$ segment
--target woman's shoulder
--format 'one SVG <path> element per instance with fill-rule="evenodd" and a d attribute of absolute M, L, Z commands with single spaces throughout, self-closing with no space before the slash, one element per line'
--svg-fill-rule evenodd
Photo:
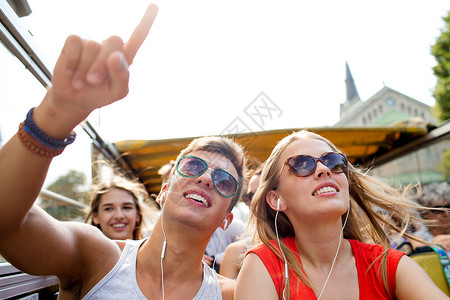
<path fill-rule="evenodd" d="M 219 283 L 222 295 L 222 298 L 223 300 L 228 299 L 232 299 L 234 298 L 234 294 L 236 283 L 236 281 L 232 279 L 228 278 L 225 277 L 219 274 L 217 274 L 218 283 Z"/>

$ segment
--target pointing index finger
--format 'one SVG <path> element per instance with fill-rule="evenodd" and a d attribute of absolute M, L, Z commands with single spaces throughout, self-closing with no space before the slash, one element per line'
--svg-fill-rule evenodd
<path fill-rule="evenodd" d="M 147 36 L 157 15 L 158 9 L 157 5 L 152 3 L 148 7 L 143 17 L 138 25 L 133 32 L 129 40 L 124 44 L 123 49 L 124 54 L 129 64 L 131 64 L 138 50 L 143 43 Z"/>

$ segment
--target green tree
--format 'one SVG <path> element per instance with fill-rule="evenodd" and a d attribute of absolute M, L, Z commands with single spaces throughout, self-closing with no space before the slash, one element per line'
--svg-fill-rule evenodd
<path fill-rule="evenodd" d="M 48 190 L 69 198 L 73 200 L 88 203 L 89 195 L 87 189 L 87 180 L 84 174 L 75 170 L 69 170 L 66 174 L 61 176 L 47 187 Z M 81 219 L 84 213 L 78 208 L 71 205 L 56 205 L 55 202 L 48 200 L 42 200 L 41 206 L 50 214 L 54 217 L 60 220 L 68 220 Z"/>
<path fill-rule="evenodd" d="M 441 29 L 441 33 L 436 42 L 431 48 L 431 52 L 437 61 L 437 65 L 433 69 L 434 74 L 437 78 L 437 83 L 434 90 L 433 95 L 436 100 L 437 111 L 439 120 L 444 121 L 450 118 L 450 10 L 446 17 L 441 18 L 445 21 L 445 26 Z"/>

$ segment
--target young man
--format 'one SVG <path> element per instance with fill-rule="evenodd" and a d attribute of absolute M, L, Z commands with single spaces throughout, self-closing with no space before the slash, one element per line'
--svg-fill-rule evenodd
<path fill-rule="evenodd" d="M 100 44 L 73 36 L 68 38 L 55 67 L 52 83 L 42 103 L 28 114 L 19 131 L 0 151 L 0 254 L 15 266 L 30 274 L 42 275 L 55 274 L 60 280 L 60 299 L 223 299 L 230 299 L 233 295 L 233 283 L 217 275 L 200 261 L 210 236 L 218 226 L 225 228 L 233 221 L 231 210 L 241 193 L 245 163 L 242 148 L 230 140 L 222 138 L 204 138 L 193 141 L 190 146 L 181 153 L 168 183 L 163 186 L 159 199 L 165 206 L 151 237 L 147 240 L 125 242 L 108 240 L 96 227 L 82 223 L 57 221 L 34 204 L 45 178 L 52 157 L 60 153 L 72 141 L 71 130 L 89 115 L 92 110 L 123 98 L 128 92 L 129 65 L 146 37 L 156 15 L 157 7 L 151 4 L 128 42 L 124 44 L 118 37 L 111 37 Z"/>

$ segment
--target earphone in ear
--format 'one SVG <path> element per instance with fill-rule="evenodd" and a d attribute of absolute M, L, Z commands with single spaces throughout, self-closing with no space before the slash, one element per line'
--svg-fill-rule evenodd
<path fill-rule="evenodd" d="M 277 201 L 277 211 L 279 211 L 281 202 L 280 198 L 278 198 Z"/>
<path fill-rule="evenodd" d="M 162 204 L 163 204 L 165 199 L 164 199 L 167 192 L 165 191 L 163 192 L 158 196 L 156 202 L 157 200 L 157 203 L 161 205 Z"/>
<path fill-rule="evenodd" d="M 224 219 L 224 230 L 226 230 L 228 225 L 228 220 L 226 219 Z"/>

